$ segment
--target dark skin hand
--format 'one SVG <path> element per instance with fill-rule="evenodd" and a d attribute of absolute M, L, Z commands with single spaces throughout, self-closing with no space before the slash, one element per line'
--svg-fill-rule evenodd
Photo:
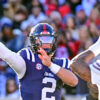
<path fill-rule="evenodd" d="M 86 51 L 80 54 L 72 59 L 70 67 L 71 67 L 72 71 L 76 73 L 78 75 L 83 79 L 88 82 L 89 82 L 91 81 L 91 77 L 90 70 L 88 63 L 93 57 L 94 59 L 94 55 L 91 51 L 87 50 Z"/>
<path fill-rule="evenodd" d="M 96 99 L 98 98 L 98 90 L 97 86 L 91 83 L 91 74 L 88 62 L 93 58 L 95 57 L 93 53 L 91 51 L 87 50 L 85 51 L 72 59 L 70 67 L 71 67 L 72 71 L 82 78 L 84 80 L 88 82 L 88 86 L 90 90 L 90 94 Z"/>
<path fill-rule="evenodd" d="M 97 85 L 91 83 L 87 83 L 89 90 L 90 94 L 93 98 L 98 99 L 98 89 Z"/>

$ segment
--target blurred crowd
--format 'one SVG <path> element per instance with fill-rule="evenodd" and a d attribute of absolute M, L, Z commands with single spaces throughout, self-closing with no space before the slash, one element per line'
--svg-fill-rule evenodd
<path fill-rule="evenodd" d="M 30 28 L 35 25 L 41 22 L 46 22 L 52 25 L 58 37 L 57 48 L 55 55 L 56 57 L 61 58 L 63 58 L 62 57 L 71 59 L 79 53 L 85 50 L 91 45 L 96 42 L 97 39 L 100 34 L 100 0 L 0 0 L 0 41 L 4 43 L 9 49 L 15 52 L 17 52 L 21 49 L 30 45 L 28 36 L 30 31 Z M 18 81 L 17 77 L 15 73 L 4 61 L 0 60 L 0 98 L 5 96 L 11 98 L 15 97 L 19 97 L 20 94 L 18 90 Z M 88 88 L 86 82 L 79 78 L 79 83 L 77 87 L 73 89 L 67 86 L 65 87 L 66 89 L 66 93 L 74 94 L 79 95 L 83 95 L 88 93 Z"/>

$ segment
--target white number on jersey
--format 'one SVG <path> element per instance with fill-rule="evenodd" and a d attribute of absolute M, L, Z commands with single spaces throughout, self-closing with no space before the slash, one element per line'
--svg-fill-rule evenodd
<path fill-rule="evenodd" d="M 48 82 L 52 83 L 52 87 L 51 88 L 47 87 L 44 87 L 42 90 L 42 100 L 55 100 L 55 96 L 51 96 L 51 98 L 46 97 L 46 93 L 48 92 L 49 93 L 54 93 L 54 92 L 56 88 L 56 80 L 53 78 L 45 77 L 42 82 L 43 84 L 47 84 Z"/>

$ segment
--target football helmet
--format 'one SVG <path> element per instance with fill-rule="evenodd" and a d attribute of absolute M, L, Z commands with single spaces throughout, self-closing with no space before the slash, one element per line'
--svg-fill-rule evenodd
<path fill-rule="evenodd" d="M 38 53 L 38 48 L 44 44 L 48 44 L 51 45 L 51 48 L 44 48 L 44 49 L 47 53 L 48 55 L 54 53 L 56 49 L 56 43 L 57 45 L 56 41 L 57 43 L 57 38 L 53 29 L 52 26 L 47 23 L 40 23 L 38 24 L 32 28 L 29 36 L 30 37 L 30 41 L 32 49 L 33 52 Z"/>

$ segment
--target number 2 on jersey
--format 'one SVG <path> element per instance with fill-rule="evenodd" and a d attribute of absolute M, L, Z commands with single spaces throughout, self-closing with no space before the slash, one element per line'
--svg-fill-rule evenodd
<path fill-rule="evenodd" d="M 54 93 L 54 92 L 56 88 L 56 80 L 53 78 L 45 77 L 42 82 L 43 84 L 47 84 L 48 82 L 51 83 L 52 83 L 52 87 L 51 88 L 47 87 L 44 87 L 42 90 L 42 100 L 55 100 L 55 96 L 51 96 L 51 98 L 46 97 L 46 93 Z"/>

